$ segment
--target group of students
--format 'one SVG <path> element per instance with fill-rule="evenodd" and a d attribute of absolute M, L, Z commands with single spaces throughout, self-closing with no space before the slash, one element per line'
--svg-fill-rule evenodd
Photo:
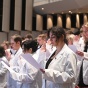
<path fill-rule="evenodd" d="M 88 70 L 87 66 L 88 60 L 88 23 L 87 23 L 83 25 L 81 29 L 81 37 L 78 38 L 77 35 L 78 37 L 80 33 L 76 34 L 73 33 L 73 34 L 66 35 L 64 28 L 58 27 L 53 27 L 48 30 L 47 35 L 47 36 L 44 34 L 42 34 L 38 35 L 37 39 L 33 40 L 33 39 L 31 36 L 27 37 L 22 41 L 22 40 L 21 36 L 16 34 L 16 35 L 11 36 L 10 43 L 10 48 L 5 50 L 2 43 L 2 46 L 0 46 L 0 88 L 76 88 L 74 87 L 81 88 L 88 88 Z M 37 69 L 23 58 L 20 56 L 24 54 L 24 55 L 29 54 L 36 60 L 36 62 L 42 67 L 39 69 Z M 77 49 L 76 53 L 75 51 L 74 53 L 68 46 L 69 45 L 75 45 Z M 10 71 L 6 68 L 4 64 L 8 65 L 9 68 L 10 66 L 11 71 Z M 46 40 L 47 38 L 47 41 Z"/>

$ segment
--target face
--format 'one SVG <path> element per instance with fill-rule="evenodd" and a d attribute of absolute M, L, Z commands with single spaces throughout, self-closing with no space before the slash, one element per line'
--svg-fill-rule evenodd
<path fill-rule="evenodd" d="M 13 50 L 17 50 L 17 44 L 12 38 L 11 40 L 11 46 Z"/>
<path fill-rule="evenodd" d="M 38 36 L 37 41 L 39 44 L 40 45 L 41 45 L 45 42 L 44 41 L 40 36 L 39 38 Z"/>
<path fill-rule="evenodd" d="M 83 30 L 82 34 L 85 40 L 88 40 L 88 27 L 83 27 L 83 29 L 81 30 Z"/>
<path fill-rule="evenodd" d="M 5 44 L 1 44 L 1 46 L 3 46 L 5 50 L 7 49 L 7 45 Z"/>
<path fill-rule="evenodd" d="M 79 40 L 80 39 L 80 35 L 74 35 L 74 40 Z"/>
<path fill-rule="evenodd" d="M 57 45 L 56 38 L 57 37 L 50 32 L 49 37 L 50 35 L 50 40 L 52 45 L 55 46 Z"/>

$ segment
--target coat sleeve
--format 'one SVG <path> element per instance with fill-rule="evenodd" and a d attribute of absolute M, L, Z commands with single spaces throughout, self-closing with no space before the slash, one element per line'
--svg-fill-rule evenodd
<path fill-rule="evenodd" d="M 60 69 L 55 70 L 51 68 L 52 69 L 45 69 L 45 71 L 44 78 L 49 81 L 51 81 L 55 83 L 71 83 L 75 81 L 76 75 L 76 59 L 75 55 L 71 54 L 69 54 L 68 57 L 66 57 L 67 60 L 64 67 L 64 71 L 62 72 L 58 70 Z"/>
<path fill-rule="evenodd" d="M 38 72 L 38 70 L 32 67 L 28 67 L 30 68 L 26 69 L 26 73 L 18 73 L 14 71 L 15 72 L 10 73 L 12 78 L 17 81 L 19 81 L 25 83 L 32 83 L 35 79 Z"/>
<path fill-rule="evenodd" d="M 3 65 L 4 64 L 0 63 L 0 69 L 1 67 L 0 72 L 0 76 L 2 76 L 6 74 L 7 70 Z"/>
<path fill-rule="evenodd" d="M 87 59 L 88 61 L 88 52 L 84 52 L 84 59 Z"/>

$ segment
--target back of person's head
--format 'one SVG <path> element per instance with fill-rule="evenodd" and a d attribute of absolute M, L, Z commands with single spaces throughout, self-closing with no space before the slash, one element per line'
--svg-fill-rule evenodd
<path fill-rule="evenodd" d="M 73 42 L 74 36 L 75 35 L 71 34 L 67 36 L 66 36 L 68 43 L 68 45 L 73 45 Z"/>
<path fill-rule="evenodd" d="M 79 28 L 75 28 L 72 32 L 74 35 L 80 35 L 80 29 Z"/>
<path fill-rule="evenodd" d="M 73 33 L 72 30 L 67 30 L 65 31 L 67 36 L 68 35 L 69 35 Z"/>
<path fill-rule="evenodd" d="M 0 57 L 1 59 L 4 55 L 5 57 L 5 51 L 3 46 L 0 46 Z"/>
<path fill-rule="evenodd" d="M 25 40 L 27 38 L 29 40 L 33 40 L 33 38 L 31 34 L 26 34 L 25 36 Z"/>
<path fill-rule="evenodd" d="M 37 41 L 33 40 L 27 40 L 23 42 L 22 46 L 24 49 L 24 51 L 29 50 L 31 48 L 32 49 L 32 53 L 36 52 L 36 51 L 38 47 Z"/>
<path fill-rule="evenodd" d="M 22 37 L 20 35 L 16 34 L 12 36 L 11 35 L 11 39 L 13 39 L 16 43 L 19 42 L 20 42 L 20 46 L 22 42 Z"/>
<path fill-rule="evenodd" d="M 61 38 L 64 38 L 64 42 L 67 43 L 66 34 L 64 28 L 60 27 L 52 27 L 50 30 L 50 32 L 53 34 L 51 35 L 55 35 L 57 40 Z"/>

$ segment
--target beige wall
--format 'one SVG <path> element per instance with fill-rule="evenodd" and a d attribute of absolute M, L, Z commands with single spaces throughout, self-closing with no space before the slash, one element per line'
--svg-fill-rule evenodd
<path fill-rule="evenodd" d="M 84 19 L 84 23 L 86 23 L 88 21 L 87 14 L 84 14 L 84 18 L 82 19 Z"/>
<path fill-rule="evenodd" d="M 9 27 L 10 15 L 10 0 L 3 0 L 3 10 L 2 23 L 2 30 L 6 32 L 9 32 Z"/>
<path fill-rule="evenodd" d="M 76 27 L 80 28 L 80 21 L 79 14 L 76 14 Z"/>
<path fill-rule="evenodd" d="M 7 39 L 7 33 L 3 32 L 0 32 L 0 44 L 4 41 L 8 40 Z"/>
<path fill-rule="evenodd" d="M 71 28 L 71 16 L 68 14 L 66 14 L 66 28 Z"/>
<path fill-rule="evenodd" d="M 53 17 L 51 15 L 47 15 L 47 29 L 51 28 L 52 26 L 53 28 Z"/>
<path fill-rule="evenodd" d="M 33 5 L 33 0 L 26 0 L 26 5 L 25 18 L 25 30 L 30 31 L 32 31 L 32 17 Z"/>
<path fill-rule="evenodd" d="M 22 10 L 22 0 L 15 0 L 15 11 L 14 24 L 14 30 L 21 31 L 21 22 Z"/>
<path fill-rule="evenodd" d="M 37 14 L 36 17 L 36 30 L 41 31 L 43 30 L 43 17 L 41 15 Z"/>
<path fill-rule="evenodd" d="M 57 26 L 62 27 L 62 16 L 61 15 L 57 15 Z"/>

